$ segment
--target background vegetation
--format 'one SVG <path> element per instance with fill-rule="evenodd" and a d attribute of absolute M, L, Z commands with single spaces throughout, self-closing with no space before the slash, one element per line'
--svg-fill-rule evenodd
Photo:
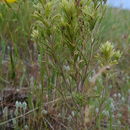
<path fill-rule="evenodd" d="M 125 130 L 130 129 L 130 121 L 129 117 L 130 111 L 130 58 L 130 20 L 129 11 L 105 7 L 103 0 L 89 1 L 82 0 L 81 6 L 77 1 L 76 6 L 73 1 L 66 2 L 65 0 L 59 2 L 54 0 L 48 1 L 40 0 L 40 2 L 34 1 L 24 1 L 20 0 L 15 3 L 9 4 L 2 2 L 0 4 L 0 129 L 52 129 L 65 130 L 74 129 L 78 130 L 91 129 Z"/>

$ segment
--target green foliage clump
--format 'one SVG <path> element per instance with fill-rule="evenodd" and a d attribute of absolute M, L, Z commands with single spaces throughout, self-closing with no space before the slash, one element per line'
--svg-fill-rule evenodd
<path fill-rule="evenodd" d="M 49 1 L 44 1 L 44 0 L 35 5 L 35 9 L 34 16 L 36 19 L 36 21 L 32 29 L 32 37 L 37 43 L 40 48 L 39 49 L 46 53 L 42 54 L 45 56 L 47 54 L 46 64 L 52 65 L 51 66 L 51 68 L 55 68 L 59 74 L 63 77 L 64 82 L 66 82 L 67 87 L 77 88 L 79 90 L 83 89 L 85 79 L 86 80 L 87 75 L 90 70 L 87 69 L 91 61 L 94 54 L 93 52 L 95 48 L 94 49 L 94 45 L 98 42 L 96 34 L 97 34 L 98 26 L 100 24 L 100 20 L 102 19 L 105 9 L 103 1 L 93 1 L 91 0 L 87 1 L 83 0 L 79 2 L 77 1 L 71 0 L 53 1 L 55 0 Z M 68 72 L 64 71 L 64 66 L 68 66 L 70 68 Z"/>

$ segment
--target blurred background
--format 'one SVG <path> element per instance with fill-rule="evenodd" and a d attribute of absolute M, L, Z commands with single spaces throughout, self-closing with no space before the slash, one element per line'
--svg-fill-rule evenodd
<path fill-rule="evenodd" d="M 130 9 L 130 0 L 108 0 L 108 5 L 115 7 L 118 7 L 126 9 Z"/>

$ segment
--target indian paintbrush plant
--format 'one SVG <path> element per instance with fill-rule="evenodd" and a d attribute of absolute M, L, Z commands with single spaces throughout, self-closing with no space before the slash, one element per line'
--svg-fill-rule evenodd
<path fill-rule="evenodd" d="M 69 108 L 69 111 L 73 110 L 77 111 L 78 115 L 74 121 L 81 119 L 82 115 L 82 107 L 90 105 L 86 103 L 88 98 L 85 98 L 88 96 L 85 90 L 86 85 L 85 82 L 89 82 L 89 77 L 91 72 L 95 69 L 94 62 L 99 61 L 102 68 L 117 63 L 121 55 L 120 51 L 115 51 L 113 45 L 109 42 L 102 44 L 100 48 L 96 45 L 99 45 L 98 40 L 98 34 L 99 26 L 105 11 L 105 2 L 102 0 L 87 0 L 89 1 L 83 0 L 53 0 L 49 1 L 43 0 L 39 0 L 41 1 L 34 5 L 35 9 L 34 15 L 33 15 L 36 21 L 32 28 L 32 38 L 38 47 L 40 60 L 40 68 L 45 69 L 41 73 L 42 87 L 52 88 L 48 92 L 58 96 L 62 97 L 67 108 Z M 95 74 L 92 79 L 96 82 L 97 76 L 102 74 L 106 68 L 104 68 L 103 71 L 99 72 L 95 78 Z M 67 101 L 68 95 L 72 100 L 74 105 L 70 105 Z M 87 88 L 92 89 L 91 84 L 87 83 Z M 50 95 L 49 99 L 53 99 Z M 96 57 L 94 56 L 98 53 Z M 94 95 L 91 93 L 92 97 Z M 99 48 L 99 52 L 97 51 Z M 83 120 L 83 122 L 87 119 Z"/>

